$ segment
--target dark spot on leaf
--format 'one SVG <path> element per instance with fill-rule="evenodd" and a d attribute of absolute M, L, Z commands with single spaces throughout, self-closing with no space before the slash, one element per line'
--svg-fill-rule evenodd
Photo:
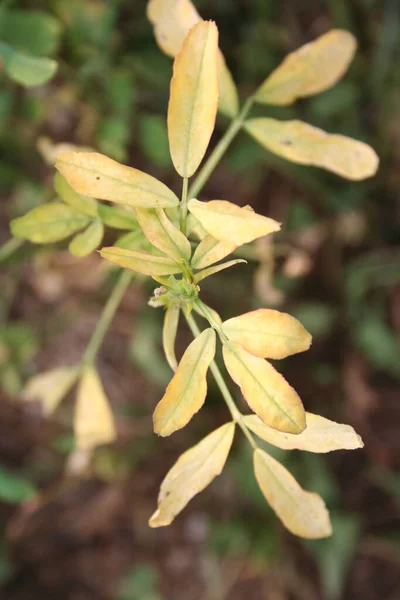
<path fill-rule="evenodd" d="M 96 176 L 96 180 L 100 180 L 100 176 Z"/>
<path fill-rule="evenodd" d="M 293 144 L 294 143 L 290 140 L 281 140 L 281 144 L 284 146 L 292 146 Z"/>

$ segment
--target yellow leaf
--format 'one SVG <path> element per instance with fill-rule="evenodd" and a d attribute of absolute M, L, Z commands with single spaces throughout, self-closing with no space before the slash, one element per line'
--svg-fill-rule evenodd
<path fill-rule="evenodd" d="M 179 305 L 172 305 L 167 307 L 164 318 L 163 335 L 163 349 L 169 365 L 174 372 L 177 368 L 177 362 L 175 354 L 175 342 L 179 321 L 180 309 Z"/>
<path fill-rule="evenodd" d="M 255 415 L 248 415 L 244 417 L 245 424 L 257 435 L 262 439 L 273 445 L 286 450 L 297 449 L 317 453 L 325 453 L 342 449 L 351 450 L 364 447 L 364 445 L 361 438 L 351 426 L 334 422 L 320 416 L 306 412 L 306 419 L 307 426 L 304 431 L 296 435 L 288 433 L 283 433 L 271 428 L 265 424 Z"/>
<path fill-rule="evenodd" d="M 215 23 L 202 21 L 193 27 L 188 34 L 174 62 L 173 77 L 171 81 L 170 96 L 168 111 L 168 132 L 171 155 L 175 168 L 180 175 L 185 178 L 191 177 L 198 167 L 207 149 L 214 128 L 218 102 L 217 59 L 218 39 L 218 31 Z"/>
<path fill-rule="evenodd" d="M 226 342 L 223 346 L 223 355 L 225 364 L 232 379 L 241 389 L 243 395 L 250 407 L 260 418 L 263 422 L 277 430 L 298 434 L 306 428 L 305 412 L 302 403 L 297 393 L 277 371 L 266 360 L 254 356 L 245 351 L 241 346 L 231 342 Z"/>
<path fill-rule="evenodd" d="M 107 260 L 122 267 L 145 275 L 154 276 L 159 276 L 179 273 L 183 270 L 176 262 L 171 259 L 152 255 L 144 252 L 117 247 L 105 247 L 100 250 L 101 256 Z"/>
<path fill-rule="evenodd" d="M 153 415 L 154 432 L 164 437 L 185 426 L 202 406 L 205 400 L 207 392 L 207 385 L 206 376 L 208 368 L 215 355 L 216 343 L 216 335 L 214 329 L 208 328 L 190 344 L 185 352 L 171 381 L 168 386 L 164 395 L 158 404 Z"/>
<path fill-rule="evenodd" d="M 194 276 L 194 283 L 198 283 L 204 279 L 222 270 L 224 270 L 238 264 L 248 262 L 243 259 L 235 259 L 218 265 L 209 267 L 201 271 Z"/>
<path fill-rule="evenodd" d="M 98 248 L 102 241 L 104 233 L 104 227 L 101 220 L 97 219 L 82 233 L 76 235 L 71 241 L 68 249 L 74 256 L 83 257 L 90 254 Z"/>
<path fill-rule="evenodd" d="M 53 202 L 41 205 L 31 210 L 23 216 L 12 220 L 10 224 L 11 231 L 14 236 L 39 244 L 53 243 L 62 240 L 86 226 L 89 222 L 89 218 L 85 215 L 60 202 Z"/>
<path fill-rule="evenodd" d="M 74 432 L 76 440 L 76 448 L 80 450 L 85 450 L 93 448 L 100 445 L 112 442 L 116 437 L 116 433 L 113 415 L 108 400 L 106 396 L 100 379 L 95 369 L 91 367 L 84 372 L 79 383 L 74 418 Z"/>
<path fill-rule="evenodd" d="M 136 214 L 140 225 L 147 239 L 157 248 L 171 258 L 180 261 L 183 259 L 187 261 L 191 258 L 191 246 L 189 241 L 184 235 L 168 218 L 163 209 L 136 209 Z"/>
<path fill-rule="evenodd" d="M 325 90 L 334 85 L 345 73 L 354 55 L 356 48 L 356 40 L 352 34 L 343 30 L 333 30 L 314 41 L 303 46 L 287 56 L 278 68 L 269 76 L 256 93 L 255 98 L 257 102 L 278 105 L 287 105 L 292 103 L 298 98 L 310 96 Z"/>
<path fill-rule="evenodd" d="M 55 411 L 62 400 L 67 394 L 74 384 L 77 379 L 79 371 L 75 365 L 68 367 L 62 367 L 50 370 L 36 375 L 29 379 L 24 388 L 21 395 L 23 400 L 28 401 L 33 401 L 38 400 L 42 403 L 43 410 L 46 415 L 50 415 Z"/>
<path fill-rule="evenodd" d="M 67 152 L 59 155 L 55 166 L 66 179 L 72 188 L 80 194 L 135 207 L 152 208 L 172 207 L 178 205 L 179 201 L 175 194 L 164 184 L 153 177 L 136 169 L 121 164 L 99 153 L 79 152 Z"/>
<path fill-rule="evenodd" d="M 90 217 L 97 217 L 97 202 L 92 198 L 78 194 L 74 191 L 65 178 L 60 173 L 56 173 L 54 180 L 54 188 L 56 192 L 60 197 L 65 202 L 75 210 Z"/>
<path fill-rule="evenodd" d="M 322 130 L 301 121 L 280 121 L 268 118 L 257 118 L 245 122 L 245 128 L 259 143 L 270 151 L 286 159 L 299 164 L 323 168 L 351 180 L 360 180 L 373 176 L 377 171 L 379 159 L 374 150 L 365 143 L 341 135 L 329 134 Z"/>
<path fill-rule="evenodd" d="M 299 321 L 290 315 L 271 309 L 259 309 L 225 321 L 222 326 L 223 331 L 230 340 L 239 344 L 246 350 L 256 356 L 273 359 L 280 359 L 309 349 L 312 340 L 311 336 Z"/>
<path fill-rule="evenodd" d="M 272 219 L 259 215 L 248 208 L 241 208 L 225 200 L 214 200 L 207 202 L 201 202 L 195 199 L 191 199 L 188 204 L 189 211 L 196 217 L 207 232 L 216 239 L 229 243 L 233 243 L 237 246 L 250 242 L 261 237 L 280 230 L 280 224 Z"/>
<path fill-rule="evenodd" d="M 298 483 L 285 467 L 265 452 L 257 448 L 254 454 L 254 467 L 256 479 L 265 498 L 287 529 L 295 535 L 308 539 L 316 539 L 328 537 L 333 533 L 328 512 L 322 498 L 317 494 L 303 490 Z"/>
<path fill-rule="evenodd" d="M 202 20 L 190 0 L 149 0 L 147 10 L 147 15 L 154 28 L 154 33 L 158 44 L 165 54 L 174 58 L 179 51 L 186 36 L 192 27 Z M 219 105 L 219 109 L 230 117 L 234 117 L 238 112 L 238 94 L 231 74 L 226 65 L 225 60 L 220 50 L 218 50 L 218 80 L 220 96 Z"/>
<path fill-rule="evenodd" d="M 228 423 L 214 431 L 194 446 L 181 455 L 161 484 L 158 501 L 158 507 L 148 523 L 152 527 L 168 526 L 195 495 L 204 490 L 223 469 L 232 444 L 235 428 L 234 423 Z"/>
<path fill-rule="evenodd" d="M 208 234 L 206 230 L 202 226 L 196 217 L 192 214 L 188 212 L 187 221 L 187 236 L 193 236 L 199 240 L 203 240 Z"/>
<path fill-rule="evenodd" d="M 233 252 L 237 247 L 236 245 L 228 242 L 223 242 L 214 238 L 210 235 L 206 235 L 197 247 L 191 260 L 192 267 L 196 269 L 201 269 L 209 266 L 221 260 Z"/>

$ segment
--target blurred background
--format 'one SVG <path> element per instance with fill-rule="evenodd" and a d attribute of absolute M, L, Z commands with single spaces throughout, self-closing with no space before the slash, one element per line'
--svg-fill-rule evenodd
<path fill-rule="evenodd" d="M 334 27 L 352 31 L 360 45 L 348 75 L 331 90 L 287 108 L 257 107 L 251 113 L 287 119 L 300 118 L 327 131 L 341 133 L 371 143 L 382 159 L 375 178 L 354 184 L 316 169 L 296 167 L 268 153 L 243 133 L 239 135 L 202 193 L 202 199 L 223 198 L 279 220 L 284 228 L 272 247 L 263 242 L 249 248 L 250 265 L 226 271 L 203 283 L 204 299 L 226 318 L 263 306 L 277 308 L 298 317 L 314 336 L 312 350 L 281 362 L 279 367 L 301 396 L 307 410 L 354 426 L 365 442 L 364 450 L 317 455 L 273 450 L 305 488 L 321 493 L 331 511 L 335 534 L 327 540 L 306 543 L 287 533 L 267 506 L 252 476 L 250 450 L 238 434 L 224 474 L 195 499 L 170 527 L 152 531 L 146 523 L 154 509 L 160 481 L 181 452 L 227 419 L 227 411 L 212 381 L 206 405 L 187 428 L 164 440 L 153 435 L 151 413 L 171 375 L 161 348 L 162 311 L 146 306 L 154 285 L 148 282 L 131 286 L 99 352 L 97 365 L 117 418 L 118 442 L 95 452 L 93 463 L 78 476 L 71 462 L 73 393 L 50 420 L 44 418 L 37 403 L 22 404 L 20 394 L 27 377 L 49 368 L 79 362 L 116 277 L 95 253 L 81 260 L 69 255 L 66 242 L 50 246 L 24 244 L 4 252 L 0 277 L 0 597 L 9 600 L 261 600 L 397 600 L 400 596 L 400 244 L 400 5 L 398 0 L 217 0 L 198 0 L 195 5 L 203 17 L 217 21 L 222 49 L 244 100 L 289 52 Z M 43 86 L 26 89 L 0 70 L 0 247 L 10 239 L 9 220 L 54 197 L 51 151 L 55 143 L 65 142 L 89 147 L 155 175 L 177 191 L 181 185 L 170 164 L 165 120 L 172 63 L 158 48 L 145 13 L 145 0 L 31 0 L 0 3 L 0 40 L 39 57 L 52 57 L 59 65 L 56 76 Z M 184 325 L 177 344 L 181 353 L 191 337 Z M 219 115 L 212 145 L 228 125 Z M 105 245 L 115 240 L 110 232 Z"/>

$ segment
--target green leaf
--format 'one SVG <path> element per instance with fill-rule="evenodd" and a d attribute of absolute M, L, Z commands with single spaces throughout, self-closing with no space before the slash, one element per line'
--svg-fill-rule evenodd
<path fill-rule="evenodd" d="M 88 227 L 84 232 L 76 235 L 71 241 L 68 249 L 74 256 L 81 257 L 89 255 L 99 247 L 102 241 L 104 233 L 104 226 L 101 220 L 97 219 L 91 224 Z"/>
<path fill-rule="evenodd" d="M 102 203 L 98 203 L 98 215 L 106 226 L 116 229 L 127 230 L 136 229 L 138 225 L 135 214 L 132 209 L 130 210 L 121 206 L 109 206 Z"/>
<path fill-rule="evenodd" d="M 5 9 L 0 16 L 0 37 L 3 41 L 20 50 L 38 57 L 53 55 L 56 51 L 60 40 L 61 30 L 61 23 L 54 17 L 40 10 L 9 10 Z"/>
<path fill-rule="evenodd" d="M 221 264 L 204 269 L 195 275 L 194 278 L 195 283 L 198 283 L 204 279 L 220 271 L 231 267 L 237 264 L 243 263 L 247 263 L 247 261 L 243 259 L 235 259 Z"/>
<path fill-rule="evenodd" d="M 50 80 L 56 72 L 58 66 L 56 61 L 46 58 L 39 58 L 20 53 L 7 44 L 0 42 L 0 57 L 3 61 L 5 70 L 12 80 L 27 87 L 39 86 Z"/>
<path fill-rule="evenodd" d="M 157 166 L 163 168 L 170 167 L 171 163 L 171 159 L 169 150 L 167 126 L 166 123 L 165 118 L 159 115 L 143 115 L 139 122 L 139 138 L 142 150 L 147 157 Z"/>
<path fill-rule="evenodd" d="M 75 192 L 64 177 L 60 173 L 56 173 L 54 180 L 54 188 L 59 197 L 76 211 L 91 217 L 96 217 L 98 210 L 98 204 L 95 199 L 85 196 L 83 196 Z"/>
<path fill-rule="evenodd" d="M 60 203 L 48 203 L 35 208 L 22 217 L 15 219 L 11 221 L 11 231 L 14 236 L 29 240 L 34 243 L 45 244 L 59 241 L 67 237 L 86 226 L 89 221 L 88 217 L 77 212 L 70 207 Z"/>
<path fill-rule="evenodd" d="M 115 247 L 105 247 L 100 252 L 101 256 L 109 261 L 122 267 L 127 268 L 136 272 L 151 276 L 160 276 L 174 274 L 182 272 L 181 267 L 172 259 L 156 256 L 142 252 Z"/>
<path fill-rule="evenodd" d="M 15 474 L 1 466 L 0 467 L 0 498 L 3 502 L 12 503 L 19 503 L 33 498 L 38 493 L 35 487 L 30 481 Z"/>

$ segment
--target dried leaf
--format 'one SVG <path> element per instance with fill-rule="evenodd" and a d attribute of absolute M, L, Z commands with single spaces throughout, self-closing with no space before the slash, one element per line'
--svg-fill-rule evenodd
<path fill-rule="evenodd" d="M 232 444 L 235 428 L 234 423 L 228 423 L 214 431 L 194 446 L 181 455 L 161 484 L 157 509 L 148 522 L 151 527 L 168 526 L 195 495 L 204 490 L 223 469 Z"/>
<path fill-rule="evenodd" d="M 265 452 L 257 448 L 254 454 L 254 467 L 256 479 L 265 498 L 287 529 L 295 535 L 308 539 L 316 539 L 328 537 L 333 533 L 327 509 L 321 497 L 314 493 L 303 490 L 298 483 L 285 467 Z"/>
<path fill-rule="evenodd" d="M 309 349 L 312 340 L 311 336 L 299 321 L 290 315 L 271 309 L 258 309 L 225 321 L 222 326 L 223 331 L 230 340 L 239 344 L 246 350 L 256 356 L 273 359 L 280 359 Z"/>
<path fill-rule="evenodd" d="M 20 238 L 26 239 L 34 243 L 43 244 L 56 242 L 64 239 L 84 227 L 90 222 L 87 216 L 77 212 L 69 206 L 61 203 L 48 203 L 39 206 L 31 210 L 23 216 L 12 220 L 10 224 L 10 228 L 13 235 Z"/>
<path fill-rule="evenodd" d="M 207 149 L 214 128 L 218 102 L 217 59 L 218 39 L 218 31 L 215 23 L 203 21 L 194 26 L 188 34 L 174 62 L 173 77 L 171 81 L 170 98 L 168 109 L 168 132 L 171 155 L 175 168 L 180 175 L 185 178 L 191 177 L 198 167 Z"/>
<path fill-rule="evenodd" d="M 116 437 L 116 433 L 113 415 L 108 400 L 106 396 L 100 379 L 95 369 L 91 366 L 83 374 L 78 387 L 77 399 L 74 417 L 74 430 L 76 441 L 76 448 L 80 450 L 85 450 L 93 448 L 100 445 L 112 442 Z"/>
<path fill-rule="evenodd" d="M 216 335 L 214 329 L 208 328 L 190 344 L 185 352 L 171 381 L 168 386 L 164 395 L 158 404 L 153 415 L 154 432 L 164 437 L 185 426 L 204 403 L 207 392 L 206 374 L 209 366 L 214 357 L 216 348 Z"/>
<path fill-rule="evenodd" d="M 169 365 L 174 372 L 177 368 L 177 362 L 175 354 L 175 342 L 179 321 L 180 309 L 179 305 L 172 305 L 167 307 L 164 318 L 163 333 L 163 349 Z"/>
<path fill-rule="evenodd" d="M 105 247 L 100 250 L 101 256 L 107 260 L 122 267 L 145 275 L 154 276 L 159 276 L 179 273 L 183 270 L 176 262 L 171 259 L 152 255 L 144 252 L 117 247 Z"/>
<path fill-rule="evenodd" d="M 214 238 L 210 235 L 206 235 L 197 247 L 192 258 L 191 264 L 194 269 L 201 269 L 209 266 L 221 260 L 233 252 L 237 247 L 236 245 L 228 242 L 223 242 Z"/>
<path fill-rule="evenodd" d="M 135 209 L 139 223 L 147 239 L 157 248 L 171 258 L 179 261 L 183 260 L 190 261 L 191 253 L 191 247 L 190 243 L 183 233 L 168 219 L 163 209 Z"/>
<path fill-rule="evenodd" d="M 104 227 L 101 220 L 97 219 L 82 233 L 76 235 L 71 241 L 68 249 L 74 256 L 81 257 L 87 256 L 97 249 L 100 245 L 102 241 L 104 233 Z"/>
<path fill-rule="evenodd" d="M 344 75 L 354 55 L 356 48 L 356 40 L 350 32 L 342 30 L 333 30 L 314 41 L 303 46 L 287 56 L 278 68 L 269 76 L 256 93 L 255 100 L 261 103 L 280 105 L 288 105 L 292 103 L 298 98 L 310 96 L 325 90 L 334 85 Z"/>
<path fill-rule="evenodd" d="M 373 176 L 377 171 L 379 159 L 374 150 L 365 143 L 341 135 L 329 134 L 322 130 L 301 121 L 280 121 L 268 118 L 258 118 L 245 121 L 245 128 L 259 143 L 270 151 L 286 159 L 299 164 L 323 168 L 351 180 L 361 180 Z"/>
<path fill-rule="evenodd" d="M 216 239 L 229 243 L 234 243 L 238 246 L 252 241 L 261 237 L 280 230 L 280 224 L 272 219 L 259 215 L 247 207 L 241 208 L 225 200 L 214 200 L 207 202 L 201 202 L 195 199 L 191 199 L 188 204 L 189 211 L 198 219 L 206 231 Z"/>
<path fill-rule="evenodd" d="M 54 180 L 54 188 L 56 192 L 60 197 L 65 202 L 75 210 L 90 217 L 97 217 L 97 203 L 95 199 L 85 196 L 83 196 L 74 191 L 67 181 L 60 173 L 56 173 Z"/>
<path fill-rule="evenodd" d="M 179 201 L 175 194 L 164 184 L 153 177 L 136 169 L 121 164 L 99 153 L 85 152 L 66 152 L 58 156 L 55 166 L 66 179 L 73 189 L 80 194 L 135 207 L 152 208 L 172 207 L 178 205 Z"/>
<path fill-rule="evenodd" d="M 361 438 L 350 425 L 336 423 L 318 415 L 306 412 L 306 422 L 307 426 L 304 431 L 296 435 L 288 433 L 283 433 L 276 430 L 263 423 L 256 415 L 248 415 L 244 417 L 244 421 L 247 427 L 262 439 L 273 445 L 286 450 L 297 449 L 317 453 L 325 453 L 342 449 L 351 450 L 364 447 L 364 445 Z"/>
<path fill-rule="evenodd" d="M 204 279 L 222 270 L 224 270 L 233 266 L 240 263 L 247 263 L 247 261 L 243 259 L 235 259 L 221 264 L 204 269 L 198 273 L 194 277 L 194 283 L 198 283 Z"/>
<path fill-rule="evenodd" d="M 36 375 L 29 379 L 24 388 L 21 395 L 23 400 L 28 401 L 34 401 L 38 400 L 42 403 L 43 410 L 46 415 L 50 415 L 55 411 L 62 400 L 67 394 L 74 384 L 77 379 L 79 371 L 75 365 L 68 367 L 62 367 L 50 370 Z"/>
<path fill-rule="evenodd" d="M 192 27 L 202 20 L 190 0 L 149 0 L 147 10 L 147 15 L 154 28 L 154 33 L 158 44 L 164 53 L 174 58 L 179 51 L 186 36 Z M 220 50 L 218 50 L 218 80 L 220 97 L 219 104 L 219 110 L 229 116 L 234 117 L 238 112 L 239 103 L 237 90 L 231 74 L 226 65 L 225 60 Z"/>
<path fill-rule="evenodd" d="M 254 356 L 245 351 L 242 347 L 232 342 L 226 342 L 223 346 L 223 355 L 225 364 L 230 375 L 241 389 L 243 395 L 250 407 L 260 418 L 263 422 L 277 430 L 298 434 L 306 428 L 305 412 L 302 403 L 297 393 L 277 371 L 265 360 Z"/>

